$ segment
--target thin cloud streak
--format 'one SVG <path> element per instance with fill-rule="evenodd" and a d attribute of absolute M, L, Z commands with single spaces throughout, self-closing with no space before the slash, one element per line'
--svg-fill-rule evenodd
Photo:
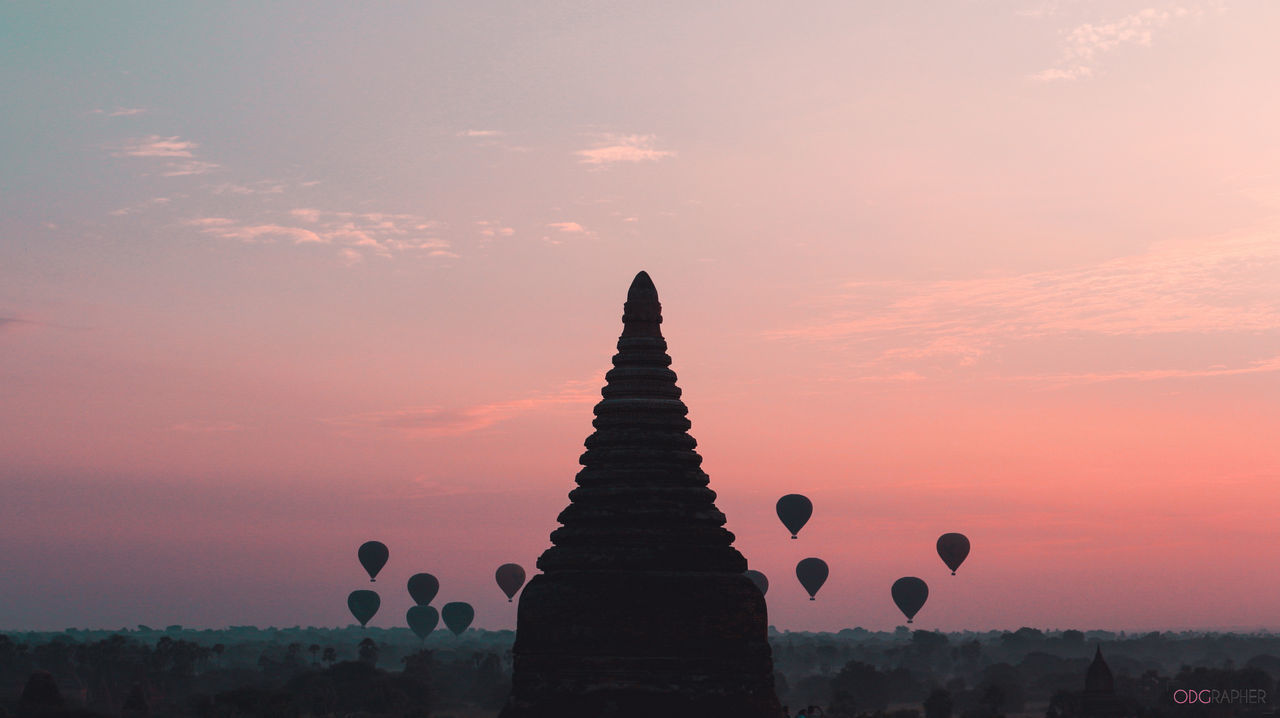
<path fill-rule="evenodd" d="M 507 237 L 515 235 L 515 231 L 513 227 L 502 226 L 502 223 L 488 220 L 478 220 L 475 223 L 481 236 L 487 238 L 492 238 L 498 236 Z"/>
<path fill-rule="evenodd" d="M 567 382 L 556 391 L 504 402 L 496 402 L 458 408 L 446 408 L 435 406 L 412 407 L 383 411 L 369 412 L 325 420 L 328 424 L 339 427 L 392 429 L 431 436 L 446 436 L 464 434 L 480 430 L 523 414 L 568 406 L 578 406 L 595 403 L 600 399 L 599 387 L 603 381 L 602 377 L 598 379 Z"/>
<path fill-rule="evenodd" d="M 137 214 L 152 208 L 165 205 L 171 203 L 171 198 L 167 197 L 155 197 L 129 206 L 110 211 L 108 214 L 112 216 L 125 216 L 133 214 Z"/>
<path fill-rule="evenodd" d="M 581 163 L 598 167 L 603 167 L 620 163 L 628 163 L 651 162 L 675 156 L 677 152 L 657 149 L 655 145 L 657 141 L 655 135 L 627 134 L 608 134 L 600 137 L 593 147 L 575 152 Z"/>
<path fill-rule="evenodd" d="M 348 264 L 359 262 L 363 257 L 362 252 L 369 251 L 388 258 L 397 252 L 421 251 L 436 257 L 457 257 L 448 242 L 433 235 L 438 223 L 413 214 L 363 213 L 323 210 L 312 208 L 297 208 L 270 221 L 260 222 L 243 221 L 224 217 L 204 217 L 188 220 L 185 224 L 205 234 L 219 238 L 249 242 L 286 239 L 298 244 L 312 243 L 337 245 L 342 247 L 340 254 Z"/>
<path fill-rule="evenodd" d="M 281 194 L 286 190 L 283 183 L 264 180 L 247 184 L 228 182 L 210 186 L 209 190 L 215 195 L 248 195 Z"/>
<path fill-rule="evenodd" d="M 177 136 L 168 136 L 153 135 L 145 137 L 127 140 L 113 153 L 118 157 L 194 158 L 193 150 L 199 146 L 197 143 L 181 139 Z"/>
<path fill-rule="evenodd" d="M 1250 362 L 1248 366 L 1234 368 L 1218 366 L 1202 369 L 1151 369 L 1120 372 L 1030 375 L 1006 377 L 1008 381 L 1041 383 L 1045 389 L 1055 389 L 1070 385 L 1091 384 L 1115 381 L 1150 381 L 1170 379 L 1184 379 L 1240 375 L 1275 372 L 1280 371 L 1280 354 L 1270 358 Z"/>
<path fill-rule="evenodd" d="M 149 111 L 145 108 L 132 108 L 118 107 L 113 110 L 109 111 L 100 108 L 92 110 L 90 114 L 95 114 L 104 115 L 108 117 L 120 117 L 135 116 L 143 114 Z"/>
<path fill-rule="evenodd" d="M 194 151 L 199 147 L 198 143 L 173 136 L 150 135 L 145 137 L 129 139 L 111 148 L 113 156 L 123 158 L 162 159 L 166 160 L 161 176 L 172 177 L 204 174 L 219 168 L 219 164 L 197 158 Z"/>

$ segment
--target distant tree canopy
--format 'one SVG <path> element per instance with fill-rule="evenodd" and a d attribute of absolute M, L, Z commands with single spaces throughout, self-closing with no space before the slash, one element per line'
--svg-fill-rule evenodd
<path fill-rule="evenodd" d="M 35 710 L 130 718 L 321 715 L 419 716 L 427 709 L 442 715 L 495 716 L 510 689 L 512 632 L 469 629 L 460 636 L 437 630 L 424 641 L 404 629 L 262 629 L 251 627 L 208 632 L 170 626 L 164 631 L 79 631 L 0 634 L 0 687 L 0 717 L 18 718 Z M 981 633 L 945 633 L 905 629 L 886 632 L 849 629 L 834 634 L 771 632 L 776 691 L 792 709 L 815 704 L 834 718 L 911 710 L 926 718 L 978 718 L 1032 711 L 1046 705 L 1056 718 L 1080 715 L 1089 708 L 1080 702 L 1085 674 L 1099 645 L 1112 672 L 1118 702 L 1147 717 L 1198 718 L 1204 712 L 1172 701 L 1174 689 L 1258 690 L 1273 696 L 1269 704 L 1232 706 L 1234 717 L 1251 718 L 1274 708 L 1280 672 L 1280 636 L 1268 634 L 1142 633 L 1127 635 L 1096 631 L 1024 629 Z"/>

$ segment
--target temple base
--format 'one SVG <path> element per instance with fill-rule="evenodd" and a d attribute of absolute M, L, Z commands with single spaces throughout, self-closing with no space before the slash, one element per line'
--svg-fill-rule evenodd
<path fill-rule="evenodd" d="M 767 641 L 767 616 L 762 594 L 744 575 L 731 574 L 600 572 L 565 572 L 536 576 L 521 593 L 512 695 L 500 718 L 771 718 L 784 716 L 773 686 L 771 651 Z"/>

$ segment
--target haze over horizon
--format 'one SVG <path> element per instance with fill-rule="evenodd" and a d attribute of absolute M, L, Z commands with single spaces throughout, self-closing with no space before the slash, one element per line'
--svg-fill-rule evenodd
<path fill-rule="evenodd" d="M 1140 630 L 1280 627 L 1280 441 L 1280 95 L 1274 92 L 1280 5 L 1261 1 L 977 1 L 942 5 L 819 2 L 801 10 L 758 1 L 692 9 L 684 3 L 469 3 L 453 8 L 280 3 L 268 7 L 7 4 L 0 15 L 0 473 L 0 629 L 189 625 L 348 625 L 347 592 L 374 587 L 384 602 L 370 626 L 403 626 L 407 576 L 425 570 L 441 578 L 440 602 L 471 601 L 480 629 L 514 628 L 515 611 L 493 582 L 499 563 L 533 566 L 566 503 L 616 338 L 628 282 L 646 269 L 662 298 L 665 334 L 703 462 L 740 552 L 770 579 L 769 621 L 781 630 L 891 629 L 904 622 L 888 595 L 898 576 L 923 577 L 931 594 L 912 627 L 948 631 L 1032 628 Z M 793 542 L 773 512 L 785 493 L 809 495 L 815 516 Z M 974 552 L 952 577 L 933 550 L 938 535 L 954 530 L 970 536 Z M 797 560 L 823 557 L 832 574 L 813 603 L 794 579 Z M 373 585 L 359 568 L 355 547 L 373 538 L 388 544 L 391 560 Z"/>

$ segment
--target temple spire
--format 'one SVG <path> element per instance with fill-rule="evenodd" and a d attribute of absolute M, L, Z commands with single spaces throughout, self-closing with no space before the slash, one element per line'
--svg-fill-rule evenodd
<path fill-rule="evenodd" d="M 622 337 L 652 337 L 661 338 L 660 325 L 662 321 L 660 304 L 656 288 L 648 274 L 642 270 L 636 275 L 629 288 L 623 316 L 624 327 Z"/>
<path fill-rule="evenodd" d="M 501 718 L 706 718 L 782 718 L 783 712 L 774 691 L 766 605 L 762 594 L 745 574 L 747 561 L 735 548 L 700 458 L 660 326 L 662 320 L 657 291 L 647 272 L 638 273 L 631 284 L 624 304 L 623 327 L 585 448 L 576 482 L 548 548 L 536 562 L 540 571 L 521 592 L 514 652 L 513 691 Z"/>

